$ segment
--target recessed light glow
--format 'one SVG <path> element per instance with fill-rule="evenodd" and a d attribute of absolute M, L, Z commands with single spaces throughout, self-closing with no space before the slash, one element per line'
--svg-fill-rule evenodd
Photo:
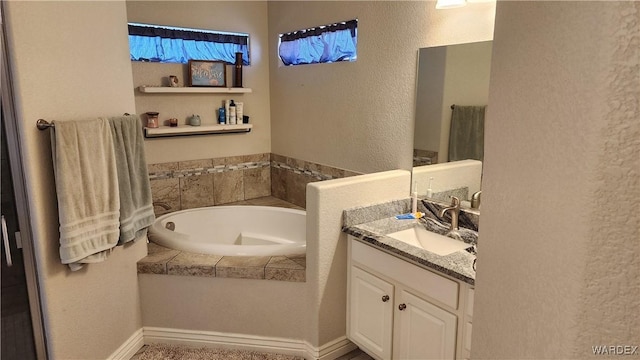
<path fill-rule="evenodd" d="M 438 0 L 436 4 L 436 9 L 447 9 L 465 6 L 466 4 L 466 0 Z"/>

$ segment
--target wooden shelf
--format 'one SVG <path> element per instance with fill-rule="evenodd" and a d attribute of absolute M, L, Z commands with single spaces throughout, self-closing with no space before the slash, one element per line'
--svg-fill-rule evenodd
<path fill-rule="evenodd" d="M 171 87 L 149 86 L 139 86 L 138 90 L 143 93 L 153 93 L 158 94 L 163 93 L 170 94 L 168 93 L 177 94 L 234 94 L 251 93 L 253 89 L 249 88 L 237 88 L 233 87 L 229 88 L 219 87 Z"/>
<path fill-rule="evenodd" d="M 167 137 L 193 135 L 219 134 L 232 133 L 243 133 L 250 132 L 252 128 L 252 124 L 238 124 L 236 125 L 212 125 L 194 126 L 186 125 L 175 127 L 162 126 L 158 128 L 152 128 L 144 127 L 145 138 Z"/>

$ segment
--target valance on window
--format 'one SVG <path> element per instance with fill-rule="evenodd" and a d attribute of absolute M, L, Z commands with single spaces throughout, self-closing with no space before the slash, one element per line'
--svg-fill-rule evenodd
<path fill-rule="evenodd" d="M 190 60 L 203 60 L 224 61 L 231 64 L 235 63 L 235 52 L 243 52 L 243 65 L 250 65 L 248 46 L 249 35 L 216 32 L 203 30 L 168 27 L 153 25 L 129 23 L 129 40 L 131 60 L 170 63 L 186 63 Z"/>
<path fill-rule="evenodd" d="M 280 35 L 279 56 L 285 65 L 293 65 L 336 62 L 339 61 L 355 61 L 357 57 L 357 19 L 348 21 L 294 32 Z"/>

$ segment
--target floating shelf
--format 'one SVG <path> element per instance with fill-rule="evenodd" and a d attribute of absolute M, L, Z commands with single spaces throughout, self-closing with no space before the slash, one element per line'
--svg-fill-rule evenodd
<path fill-rule="evenodd" d="M 249 88 L 243 88 L 233 87 L 229 88 L 221 87 L 171 87 L 149 86 L 139 86 L 138 90 L 143 93 L 157 93 L 190 94 L 195 94 L 199 93 L 204 94 L 213 94 L 217 93 L 222 94 L 232 94 L 251 93 L 253 89 Z"/>
<path fill-rule="evenodd" d="M 250 132 L 252 128 L 252 124 L 238 124 L 236 125 L 214 125 L 192 126 L 187 125 L 175 127 L 163 126 L 156 128 L 151 128 L 145 127 L 145 138 L 167 137 L 191 135 L 221 134 L 230 133 L 241 133 Z"/>

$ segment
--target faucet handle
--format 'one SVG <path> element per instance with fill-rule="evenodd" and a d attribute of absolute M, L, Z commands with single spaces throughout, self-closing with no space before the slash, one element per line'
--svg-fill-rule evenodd
<path fill-rule="evenodd" d="M 451 206 L 459 208 L 460 206 L 460 202 L 459 198 L 455 196 L 451 196 Z"/>
<path fill-rule="evenodd" d="M 476 209 L 478 209 L 480 205 L 481 201 L 481 191 L 478 191 L 472 195 L 471 200 L 471 208 Z"/>

